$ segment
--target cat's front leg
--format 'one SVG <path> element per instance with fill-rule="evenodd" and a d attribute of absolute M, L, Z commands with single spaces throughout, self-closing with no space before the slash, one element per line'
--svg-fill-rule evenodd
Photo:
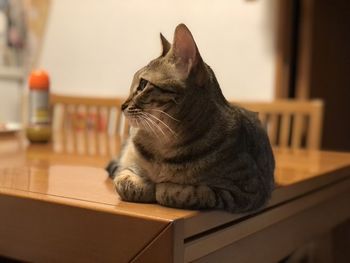
<path fill-rule="evenodd" d="M 218 208 L 218 202 L 217 197 L 214 191 L 209 187 L 205 185 L 185 185 L 170 183 L 158 183 L 156 186 L 156 199 L 158 203 L 162 205 L 171 207 L 193 209 L 197 209 Z"/>
<path fill-rule="evenodd" d="M 155 196 L 155 184 L 147 179 L 136 174 L 130 169 L 125 168 L 117 173 L 114 179 L 116 190 L 120 196 L 122 200 L 131 202 L 135 202 L 152 203 L 156 201 Z"/>

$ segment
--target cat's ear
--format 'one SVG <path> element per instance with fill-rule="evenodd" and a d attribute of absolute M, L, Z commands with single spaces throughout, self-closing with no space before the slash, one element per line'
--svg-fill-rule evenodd
<path fill-rule="evenodd" d="M 191 72 L 193 72 L 199 84 L 201 85 L 205 78 L 204 62 L 203 62 L 193 37 L 187 26 L 183 24 L 179 24 L 175 30 L 172 53 L 173 56 L 178 69 L 188 77 Z"/>
<path fill-rule="evenodd" d="M 176 61 L 182 68 L 184 70 L 188 73 L 190 72 L 191 68 L 195 65 L 196 61 L 197 53 L 197 48 L 195 42 L 191 33 L 187 27 L 187 26 L 183 24 L 179 24 L 175 29 L 173 45 L 173 55 Z"/>
<path fill-rule="evenodd" d="M 161 56 L 165 56 L 167 54 L 171 47 L 171 45 L 167 39 L 161 34 L 163 33 L 160 33 L 160 37 L 162 46 L 162 52 Z"/>

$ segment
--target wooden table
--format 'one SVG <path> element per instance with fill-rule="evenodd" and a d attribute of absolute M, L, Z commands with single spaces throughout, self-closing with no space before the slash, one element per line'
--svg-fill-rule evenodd
<path fill-rule="evenodd" d="M 62 148 L 54 144 L 25 145 L 24 140 L 12 136 L 0 139 L 0 255 L 21 260 L 40 262 L 203 262 L 263 262 L 275 262 L 292 252 L 298 245 L 350 218 L 350 153 L 310 151 L 290 151 L 274 150 L 277 162 L 276 180 L 279 185 L 274 192 L 272 198 L 267 207 L 255 214 L 231 214 L 220 211 L 193 211 L 168 208 L 153 204 L 142 204 L 122 202 L 116 193 L 112 184 L 103 168 L 111 157 L 105 152 L 105 156 L 63 152 Z"/>

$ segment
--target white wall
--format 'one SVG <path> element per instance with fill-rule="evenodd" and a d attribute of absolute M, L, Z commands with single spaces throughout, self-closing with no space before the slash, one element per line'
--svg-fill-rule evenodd
<path fill-rule="evenodd" d="M 17 80 L 7 79 L 3 79 L 0 71 L 0 124 L 6 122 L 17 122 L 21 121 L 21 114 L 22 110 L 21 106 L 22 98 L 22 86 Z"/>
<path fill-rule="evenodd" d="M 182 21 L 189 27 L 193 34 L 203 58 L 214 69 L 226 97 L 238 100 L 273 100 L 275 67 L 274 40 L 273 7 L 273 0 L 246 1 L 242 0 L 191 0 L 154 0 L 150 1 L 134 0 L 52 0 L 49 22 L 39 66 L 46 68 L 51 74 L 53 91 L 59 93 L 95 96 L 126 95 L 134 72 L 149 61 L 159 55 L 160 51 L 159 31 L 172 41 L 174 27 Z"/>

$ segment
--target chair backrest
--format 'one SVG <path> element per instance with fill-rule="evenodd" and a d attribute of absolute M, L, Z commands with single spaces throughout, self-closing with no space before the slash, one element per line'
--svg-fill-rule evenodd
<path fill-rule="evenodd" d="M 272 146 L 276 147 L 297 149 L 301 148 L 314 149 L 319 149 L 322 131 L 323 109 L 323 102 L 320 100 L 302 101 L 290 100 L 279 100 L 271 102 L 232 102 L 252 111 L 259 113 L 259 118 L 266 129 Z M 53 94 L 50 97 L 50 102 L 53 107 L 53 130 L 89 131 L 97 133 L 101 133 L 119 137 L 123 140 L 129 135 L 129 126 L 121 111 L 121 106 L 124 100 L 123 98 L 100 98 L 76 97 Z"/>
<path fill-rule="evenodd" d="M 236 104 L 255 112 L 259 112 L 259 118 L 266 129 L 271 143 L 274 147 L 298 149 L 300 148 L 313 149 L 320 149 L 320 144 L 322 131 L 323 111 L 323 101 L 319 100 L 304 101 L 292 100 L 279 100 L 271 102 L 233 102 Z"/>
<path fill-rule="evenodd" d="M 90 137 L 83 140 L 90 144 L 91 137 L 95 139 L 100 137 L 109 139 L 113 137 L 120 138 L 119 142 L 123 140 L 129 135 L 129 126 L 121 111 L 121 106 L 124 100 L 121 98 L 101 98 L 79 97 L 51 94 L 50 99 L 50 103 L 53 109 L 53 128 L 54 134 L 71 134 L 75 141 L 70 144 L 76 144 L 78 139 L 77 135 Z M 96 142 L 97 148 L 101 146 L 102 142 Z M 109 144 L 108 140 L 105 144 Z"/>

